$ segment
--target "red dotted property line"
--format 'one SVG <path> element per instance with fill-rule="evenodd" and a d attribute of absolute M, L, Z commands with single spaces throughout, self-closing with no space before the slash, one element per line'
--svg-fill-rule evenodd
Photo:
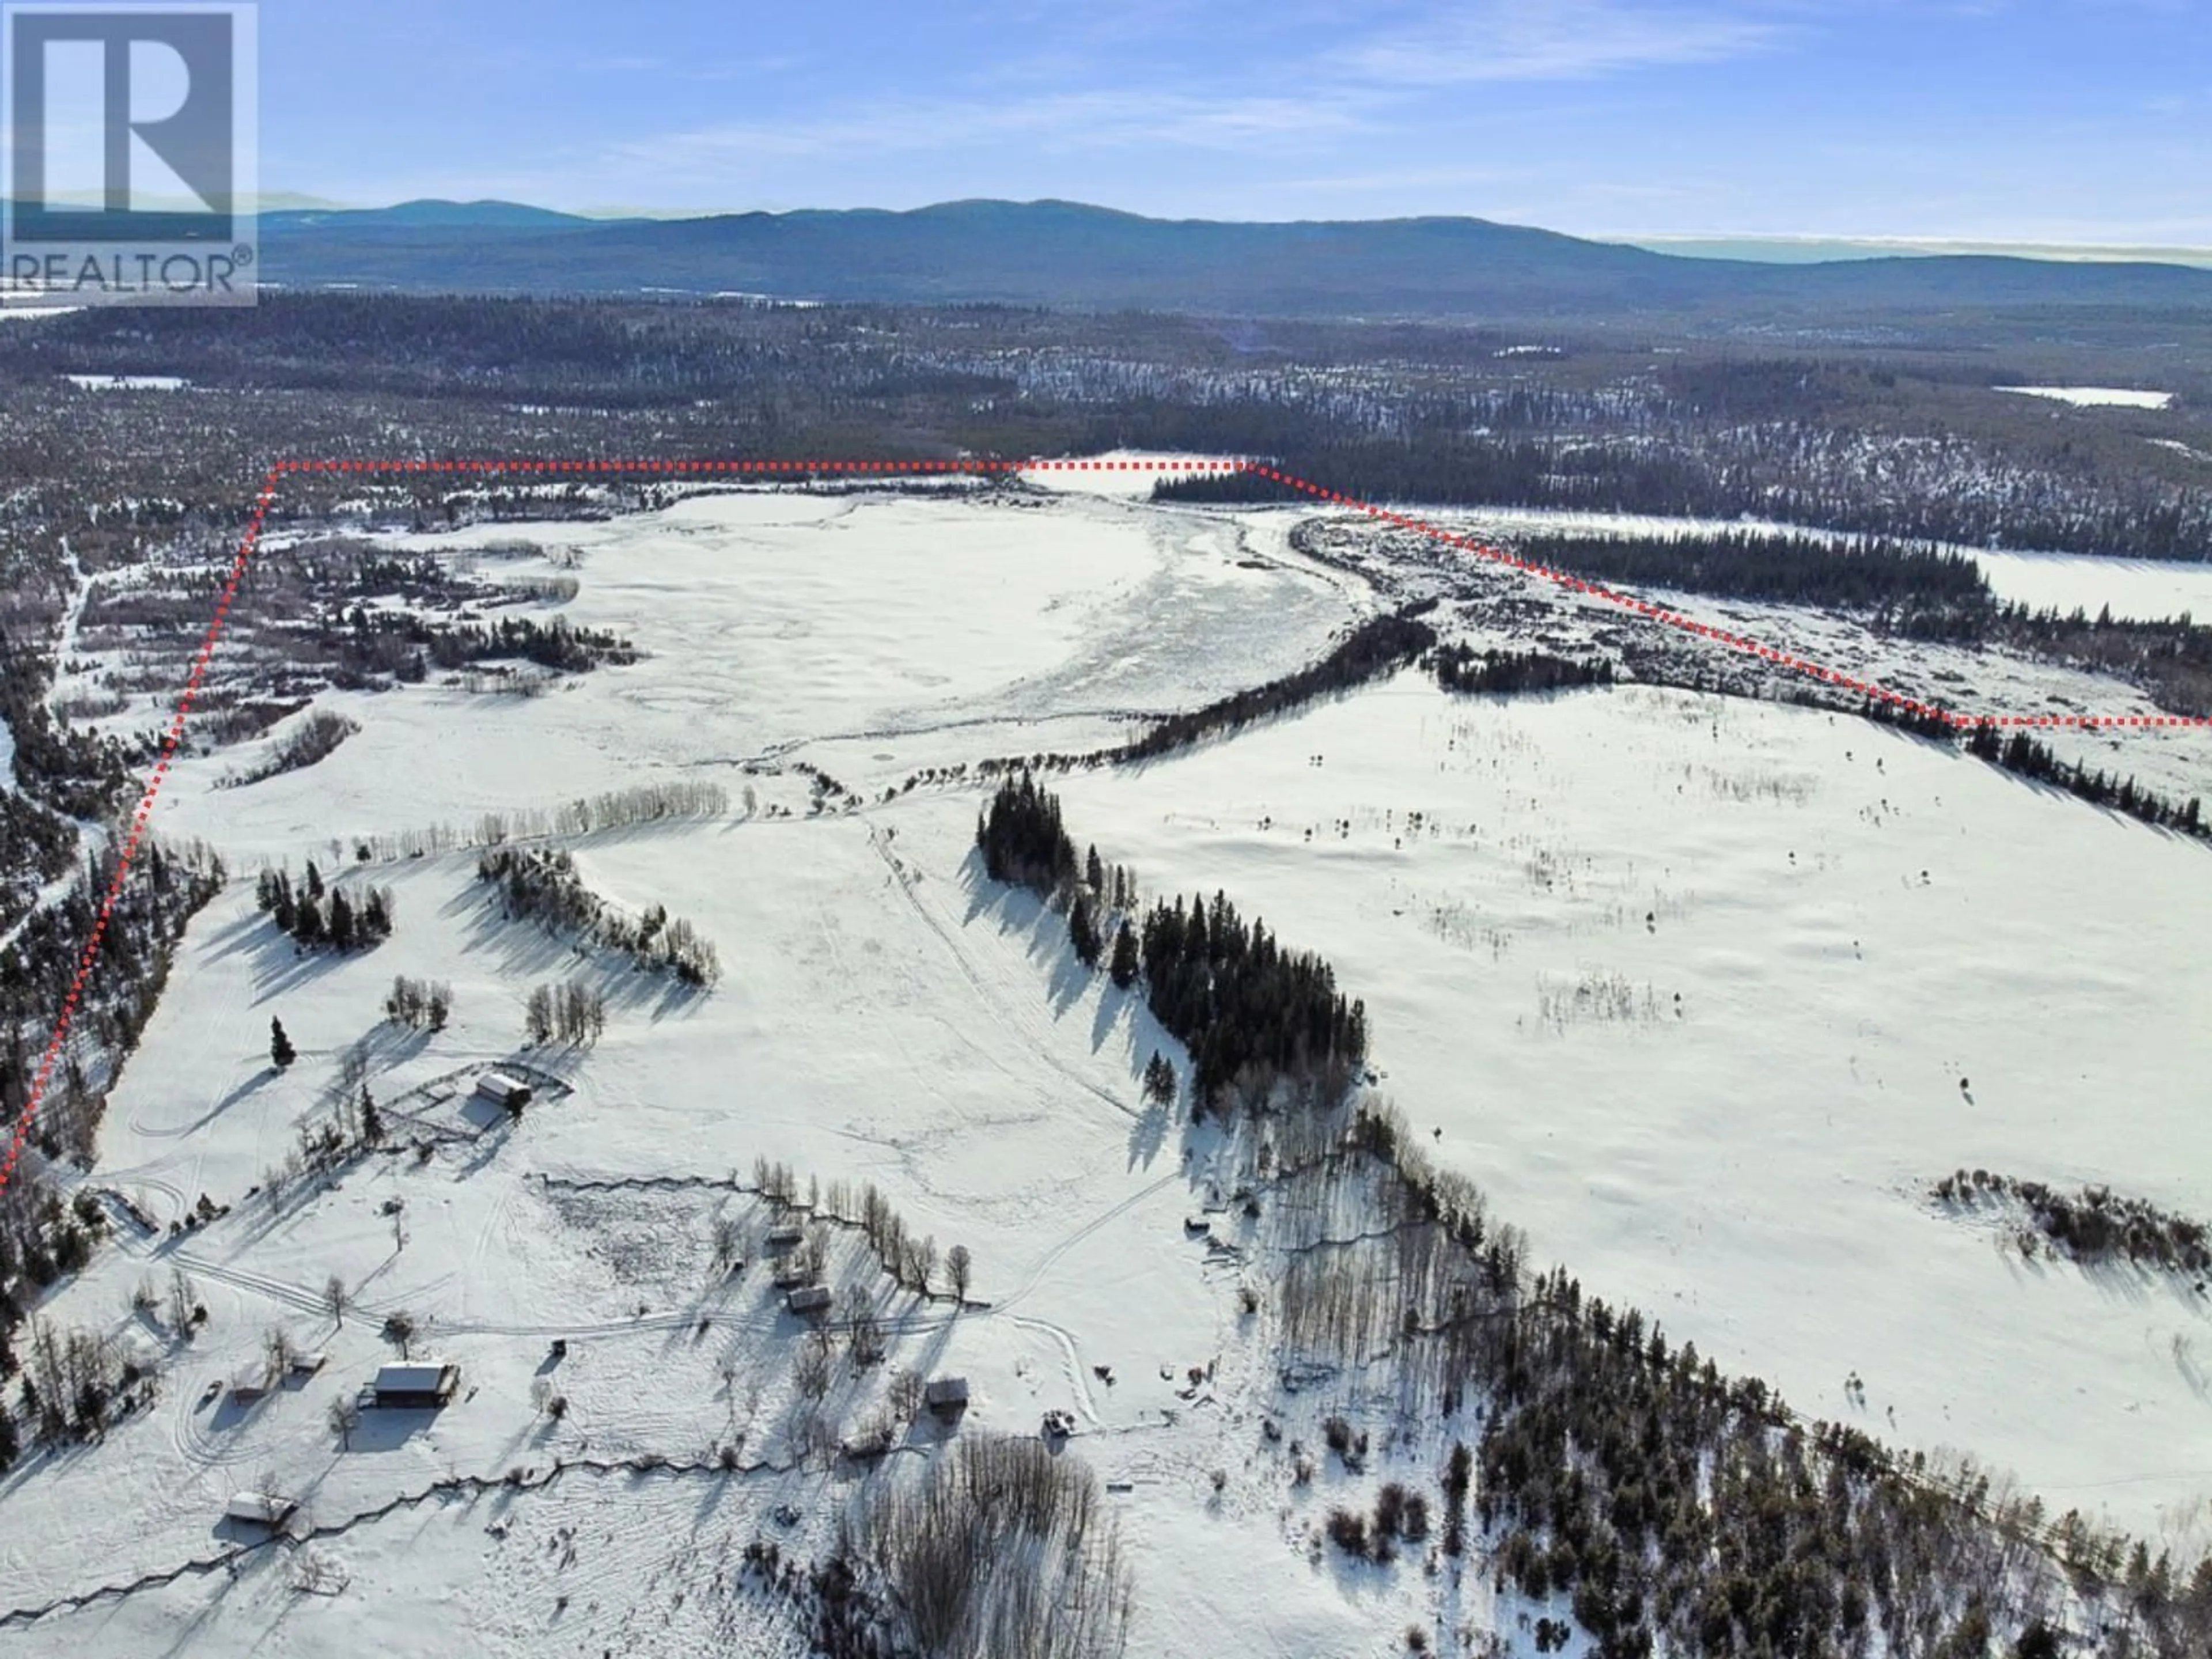
<path fill-rule="evenodd" d="M 55 1069 L 61 1059 L 81 999 L 92 974 L 105 933 L 146 831 L 150 813 L 182 740 L 185 724 L 212 659 L 241 580 L 258 541 L 268 510 L 275 497 L 277 469 L 271 468 L 257 498 L 255 508 L 162 744 L 162 748 L 117 858 L 116 869 L 94 921 L 55 1024 L 55 1028 L 0 1164 L 0 1192 L 4 1192 L 14 1174 Z"/>
<path fill-rule="evenodd" d="M 1251 472 L 1330 504 L 1352 509 L 1465 552 L 1516 569 L 1890 706 L 1944 720 L 1954 726 L 2196 727 L 2212 726 L 2212 718 L 2159 715 L 1969 715 L 1946 710 L 1670 611 L 1628 593 L 1520 557 L 1503 549 L 1321 486 L 1259 463 L 1239 459 L 808 460 L 284 460 L 271 466 L 255 501 L 254 510 L 117 860 L 116 868 L 0 1165 L 0 1192 L 10 1182 L 70 1033 L 78 1006 L 162 787 L 276 494 L 278 479 L 288 475 L 333 474 L 768 476 L 823 473 L 1001 475 L 1039 471 L 1141 472 L 1194 475 Z"/>
<path fill-rule="evenodd" d="M 1238 470 L 1248 471 L 1328 502 L 1353 509 L 1464 551 L 1616 605 L 1653 622 L 1672 626 L 1898 708 L 1944 721 L 1960 730 L 1985 726 L 2133 728 L 2212 726 L 2212 716 L 2039 714 L 2027 715 L 1966 714 L 1924 702 L 1755 640 L 1726 631 L 1585 578 L 1517 556 L 1509 551 L 1255 463 L 1246 463 Z"/>

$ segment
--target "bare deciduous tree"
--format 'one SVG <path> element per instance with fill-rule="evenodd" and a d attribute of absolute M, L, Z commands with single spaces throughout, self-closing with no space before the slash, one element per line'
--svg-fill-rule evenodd
<path fill-rule="evenodd" d="M 947 1253 L 945 1263 L 951 1286 L 956 1299 L 965 1302 L 971 1281 L 972 1259 L 967 1246 L 956 1244 Z"/>
<path fill-rule="evenodd" d="M 714 1266 L 718 1274 L 726 1275 L 739 1260 L 742 1232 L 739 1222 L 734 1216 L 717 1216 L 714 1224 L 713 1250 Z"/>
<path fill-rule="evenodd" d="M 386 1319 L 380 1332 L 384 1339 L 399 1347 L 403 1360 L 411 1358 L 410 1344 L 418 1334 L 418 1324 L 415 1316 L 404 1309 L 393 1310 Z"/>
<path fill-rule="evenodd" d="M 173 1265 L 169 1283 L 167 1304 L 167 1319 L 172 1331 L 181 1336 L 189 1336 L 194 1328 L 193 1316 L 197 1303 L 197 1291 L 193 1282 L 182 1268 Z"/>
<path fill-rule="evenodd" d="M 793 1361 L 793 1385 L 802 1398 L 818 1402 L 827 1393 L 831 1376 L 831 1354 L 828 1333 L 818 1327 L 809 1331 L 800 1342 Z"/>
<path fill-rule="evenodd" d="M 1116 1528 L 1091 1470 L 1078 1460 L 1055 1457 L 1035 1438 L 980 1437 L 956 1441 L 918 1481 L 887 1486 L 864 1518 L 860 1533 L 861 1548 L 887 1581 L 906 1641 L 923 1653 L 1021 1653 L 1027 1659 L 1108 1659 L 1124 1651 L 1133 1592 Z"/>

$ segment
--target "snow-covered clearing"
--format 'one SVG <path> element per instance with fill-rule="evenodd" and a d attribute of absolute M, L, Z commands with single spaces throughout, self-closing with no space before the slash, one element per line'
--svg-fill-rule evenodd
<path fill-rule="evenodd" d="M 1057 916 L 979 878 L 973 787 L 883 793 L 921 769 L 1111 740 L 1133 713 L 1186 708 L 1305 663 L 1372 597 L 1287 547 L 1293 514 L 1157 509 L 1102 472 L 1061 490 L 965 499 L 726 490 L 635 519 L 394 539 L 455 553 L 518 536 L 580 557 L 574 621 L 623 632 L 647 653 L 522 699 L 431 687 L 324 699 L 363 729 L 314 767 L 231 789 L 221 755 L 173 767 L 156 826 L 219 846 L 237 878 L 193 924 L 161 1006 L 109 1107 L 94 1183 L 149 1213 L 50 1301 L 48 1317 L 119 1333 L 161 1375 L 156 1401 L 95 1445 L 28 1460 L 0 1482 L 0 1612 L 215 1559 L 238 1540 L 222 1508 L 246 1488 L 297 1496 L 314 1540 L 0 1630 L 8 1653 L 794 1653 L 769 1600 L 734 1586 L 738 1552 L 763 1533 L 801 1558 L 826 1547 L 859 1476 L 810 1462 L 797 1320 L 774 1285 L 754 1160 L 880 1189 L 914 1232 L 974 1251 L 973 1306 L 896 1290 L 848 1229 L 829 1242 L 827 1283 L 868 1290 L 889 1336 L 889 1367 L 834 1372 L 827 1412 L 848 1432 L 884 1395 L 886 1368 L 970 1381 L 965 1432 L 1032 1433 L 1055 1410 L 1111 1492 L 1138 1574 L 1133 1653 L 1402 1653 L 1407 1626 L 1486 1621 L 1486 1590 L 1310 1553 L 1314 1523 L 1389 1469 L 1434 1482 L 1432 1440 L 1294 1488 L 1261 1431 L 1273 1366 L 1238 1296 L 1257 1271 L 1208 1176 L 1214 1141 L 1142 1103 L 1137 1073 L 1164 1039 L 1134 999 L 1073 964 Z M 1960 1164 L 2063 1185 L 2096 1180 L 2191 1215 L 2212 1215 L 2192 1091 L 2212 1060 L 2201 922 L 2212 854 L 1848 716 L 1638 688 L 1523 701 L 1449 700 L 1413 675 L 1138 769 L 1056 777 L 1073 832 L 1159 893 L 1221 889 L 1367 1002 L 1381 1091 L 1552 1260 L 1793 1401 L 1907 1448 L 1956 1447 L 2014 1469 L 2047 1497 L 2155 1534 L 2212 1488 L 2207 1301 L 2190 1285 L 2023 1260 L 1926 1191 Z M 498 916 L 466 852 L 356 866 L 355 840 L 673 778 L 726 786 L 731 811 L 572 839 L 580 874 L 630 915 L 662 902 L 719 946 L 721 983 L 692 993 Z M 311 856 L 395 890 L 397 932 L 365 956 L 300 956 L 252 903 L 258 861 Z M 252 1195 L 362 1042 L 394 1143 L 279 1207 Z M 395 1352 L 379 1328 L 404 1309 L 464 1387 L 441 1413 L 369 1410 L 343 1449 L 327 1417 Z M 606 991 L 606 1033 L 589 1052 L 520 1051 L 526 991 L 575 974 Z M 250 1404 L 231 1393 L 276 1323 L 328 1362 Z M 466 1098 L 482 1070 L 520 1059 L 560 1080 L 513 1122 Z M 453 1020 L 434 1035 L 380 1023 L 398 974 L 452 984 Z M 189 1344 L 129 1303 L 178 1267 L 210 1313 Z M 865 805 L 815 812 L 805 763 L 853 786 Z M 720 1218 L 736 1224 L 743 1272 L 713 1262 Z M 230 1212 L 171 1239 L 203 1192 Z M 1310 1443 L 1324 1390 L 1285 1414 Z M 894 1458 L 916 1458 L 942 1431 L 923 1420 Z M 269 1066 L 272 1015 L 301 1058 Z"/>
<path fill-rule="evenodd" d="M 2212 1064 L 2212 976 L 2197 927 L 2212 873 L 2208 853 L 1911 738 L 1825 714 L 1637 689 L 1511 702 L 1449 699 L 1411 674 L 1392 685 L 1132 775 L 1075 775 L 1062 790 L 1071 820 L 1165 889 L 1227 892 L 1331 963 L 1373 1012 L 1383 1084 L 1443 1161 L 1472 1176 L 1531 1232 L 1537 1252 L 1650 1311 L 1725 1364 L 1771 1378 L 1798 1408 L 1921 1447 L 1960 1446 L 2011 1468 L 2051 1498 L 2155 1532 L 2170 1509 L 2212 1493 L 2212 1417 L 2192 1355 L 2212 1346 L 2212 1304 L 2191 1286 L 2023 1262 L 1928 1202 L 1926 1184 L 1958 1166 L 2027 1170 L 2057 1186 L 2101 1181 L 2195 1216 L 2212 1213 L 2191 1079 Z M 1867 1382 L 1863 1409 L 1843 1389 L 1854 1370 Z"/>
<path fill-rule="evenodd" d="M 170 391 L 186 389 L 191 385 L 189 380 L 179 376 L 137 374 L 72 374 L 62 377 L 80 390 Z"/>
<path fill-rule="evenodd" d="M 2122 407 L 2161 410 L 2171 404 L 2173 393 L 2151 390 L 2089 386 L 2001 386 L 1994 390 L 2059 401 L 2080 407 Z"/>

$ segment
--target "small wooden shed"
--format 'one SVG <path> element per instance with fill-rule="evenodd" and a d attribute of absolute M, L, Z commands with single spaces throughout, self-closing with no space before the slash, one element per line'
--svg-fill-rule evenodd
<path fill-rule="evenodd" d="M 826 1314 L 832 1305 L 832 1292 L 825 1286 L 810 1286 L 792 1291 L 786 1300 L 788 1311 L 794 1315 L 811 1317 Z"/>
<path fill-rule="evenodd" d="M 385 1364 L 377 1371 L 373 1385 L 374 1403 L 380 1408 L 439 1409 L 449 1403 L 458 1386 L 459 1368 L 456 1363 L 432 1360 Z"/>

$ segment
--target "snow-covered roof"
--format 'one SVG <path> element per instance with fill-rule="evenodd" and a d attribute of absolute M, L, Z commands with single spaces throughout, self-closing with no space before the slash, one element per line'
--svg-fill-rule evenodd
<path fill-rule="evenodd" d="M 442 1386 L 447 1376 L 456 1369 L 450 1362 L 421 1361 L 417 1362 L 388 1364 L 380 1368 L 375 1376 L 374 1385 L 379 1393 L 434 1392 Z"/>
<path fill-rule="evenodd" d="M 232 1496 L 226 1506 L 226 1516 L 233 1520 L 273 1526 L 280 1523 L 294 1511 L 297 1504 L 292 1499 L 256 1492 L 243 1492 Z"/>

